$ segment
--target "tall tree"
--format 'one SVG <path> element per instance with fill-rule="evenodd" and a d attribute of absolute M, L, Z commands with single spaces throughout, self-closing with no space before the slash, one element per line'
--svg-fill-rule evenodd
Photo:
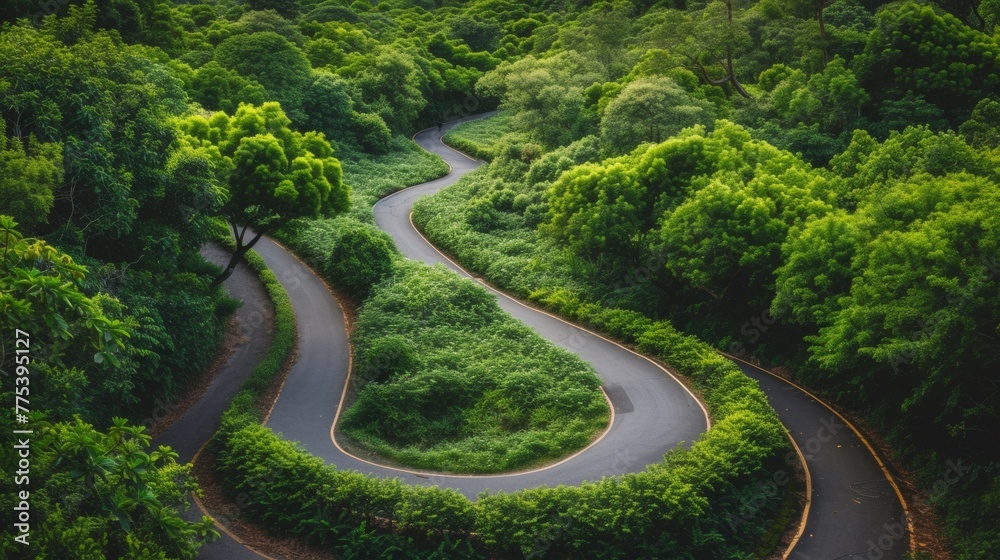
<path fill-rule="evenodd" d="M 656 76 L 639 79 L 628 84 L 619 95 L 609 102 L 604 112 L 600 126 L 602 136 L 615 151 L 625 152 L 644 142 L 658 143 L 674 135 L 684 128 L 698 124 L 711 124 L 714 112 L 711 103 L 694 98 L 672 80 L 665 77 Z"/>
<path fill-rule="evenodd" d="M 225 193 L 220 213 L 229 223 L 236 241 L 236 250 L 223 272 L 214 282 L 218 284 L 230 276 L 240 259 L 264 235 L 296 218 L 315 217 L 345 210 L 349 203 L 349 189 L 343 184 L 341 166 L 324 134 L 315 132 L 299 133 L 290 128 L 291 122 L 276 102 L 269 102 L 259 106 L 241 105 L 233 117 L 220 112 L 208 118 L 198 115 L 177 120 L 183 145 L 211 154 L 219 182 Z"/>

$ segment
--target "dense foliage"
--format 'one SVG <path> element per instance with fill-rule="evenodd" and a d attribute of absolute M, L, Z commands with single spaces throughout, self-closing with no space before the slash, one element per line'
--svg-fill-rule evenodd
<path fill-rule="evenodd" d="M 916 468 L 919 483 L 933 485 L 951 460 L 975 458 L 971 474 L 946 491 L 925 494 L 942 514 L 957 555 L 967 559 L 995 553 L 1000 543 L 983 532 L 995 516 L 999 459 L 988 439 L 1000 413 L 994 379 L 998 335 L 995 209 L 998 181 L 996 65 L 1000 48 L 994 28 L 996 6 L 990 4 L 983 17 L 911 3 L 878 9 L 842 1 L 814 5 L 811 11 L 798 6 L 716 4 L 654 8 L 636 19 L 640 39 L 619 55 L 633 66 L 616 74 L 606 62 L 604 79 L 577 94 L 566 90 L 551 107 L 576 107 L 572 122 L 524 117 L 537 110 L 522 99 L 540 99 L 518 63 L 506 63 L 481 78 L 476 88 L 501 100 L 502 117 L 465 124 L 446 135 L 450 144 L 493 161 L 491 166 L 415 207 L 414 221 L 466 266 L 508 290 L 569 313 L 590 302 L 670 320 L 717 343 L 720 348 L 795 366 L 801 379 L 886 430 L 901 459 Z M 687 97 L 654 114 L 686 128 L 657 138 L 659 123 L 637 108 L 655 104 L 653 78 L 678 84 Z M 571 65 L 576 47 L 564 41 L 538 60 L 560 60 L 577 75 L 585 70 Z M 960 513 L 971 505 L 989 513 L 980 521 Z M 614 126 L 625 132 L 609 142 Z M 535 65 L 532 76 L 552 71 Z"/>
<path fill-rule="evenodd" d="M 11 453 L 4 453 L 2 464 L 8 474 L 0 485 L 0 502 L 7 510 L 16 511 L 22 526 L 12 525 L 0 548 L 6 557 L 96 557 L 195 558 L 202 543 L 218 537 L 210 519 L 190 523 L 181 516 L 190 506 L 190 492 L 198 489 L 187 465 L 176 464 L 177 455 L 168 446 L 149 451 L 151 440 L 144 427 L 131 425 L 124 418 L 113 418 L 106 432 L 80 420 L 80 413 L 99 418 L 118 397 L 128 397 L 134 388 L 135 358 L 142 348 L 128 341 L 138 331 L 135 317 L 113 318 L 123 305 L 107 293 L 90 297 L 82 290 L 88 269 L 43 240 L 23 238 L 12 217 L 0 215 L 0 314 L 4 326 L 0 347 L 5 382 L 2 397 L 30 411 L 30 423 L 5 415 L 3 425 L 8 433 L 20 429 Z"/>
<path fill-rule="evenodd" d="M 924 485 L 933 486 L 952 457 L 975 464 L 959 482 L 933 494 L 958 558 L 997 556 L 996 509 L 1000 467 L 990 435 L 997 416 L 996 190 L 1000 140 L 1000 4 L 995 0 L 884 3 L 878 0 L 719 2 L 587 2 L 228 0 L 183 3 L 166 0 L 12 1 L 0 16 L 0 208 L 5 250 L 0 294 L 4 323 L 29 326 L 45 350 L 33 375 L 48 437 L 61 444 L 77 433 L 97 455 L 107 437 L 120 437 L 137 450 L 149 443 L 112 418 L 141 418 L 156 400 L 176 397 L 212 357 L 232 303 L 210 282 L 219 273 L 196 253 L 218 217 L 279 234 L 333 281 L 359 300 L 397 272 L 391 244 L 371 227 L 370 205 L 388 192 L 441 173 L 445 165 L 404 140 L 400 134 L 503 105 L 503 116 L 451 133 L 449 139 L 493 165 L 417 209 L 417 220 L 466 265 L 506 288 L 664 355 L 694 379 L 713 367 L 666 351 L 696 342 L 648 331 L 633 311 L 668 320 L 725 348 L 792 364 L 808 382 L 881 426 Z M 494 511 L 436 490 L 388 490 L 366 514 L 332 501 L 337 520 L 292 517 L 312 513 L 284 511 L 280 528 L 337 539 L 344 555 L 363 553 L 364 542 L 385 550 L 417 546 L 424 554 L 531 553 L 534 538 L 553 556 L 616 548 L 634 555 L 648 554 L 643 514 L 619 519 L 591 509 L 658 476 L 645 473 L 634 480 L 496 498 Z M 104 522 L 124 511 L 137 528 L 182 505 L 177 496 L 191 483 L 166 452 L 151 460 L 145 506 L 88 504 L 65 515 L 67 528 L 79 520 L 93 531 L 79 546 L 96 556 L 192 555 L 200 538 L 186 528 L 157 535 Z M 755 538 L 715 538 L 712 525 L 744 472 L 725 472 L 726 478 L 697 481 L 687 518 L 653 547 L 686 549 L 698 557 L 738 556 Z M 258 427 L 230 423 L 229 483 L 245 485 L 250 467 L 299 460 L 317 496 L 334 475 L 373 492 L 384 484 L 322 469 Z M 714 458 L 692 450 L 662 472 L 715 472 Z M 756 452 L 705 445 L 722 460 L 757 470 Z M 276 488 L 259 512 L 301 505 L 290 486 Z M 257 379 L 262 384 L 288 352 L 280 343 Z M 45 474 L 53 492 L 65 490 L 59 464 Z M 404 535 L 372 532 L 386 518 L 404 527 Z M 594 518 L 634 531 L 627 539 Z M 459 536 L 473 531 L 484 537 L 473 545 Z M 2 355 L 5 381 L 12 365 L 10 353 Z M 449 512 L 450 519 L 420 517 L 431 511 Z M 235 232 L 244 247 L 253 235 Z"/>

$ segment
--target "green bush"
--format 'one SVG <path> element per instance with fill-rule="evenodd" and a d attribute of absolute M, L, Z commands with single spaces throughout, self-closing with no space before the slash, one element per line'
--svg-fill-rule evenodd
<path fill-rule="evenodd" d="M 554 347 L 500 309 L 495 299 L 481 287 L 444 269 L 410 262 L 400 263 L 392 280 L 379 285 L 363 306 L 352 333 L 356 369 L 363 383 L 354 405 L 343 413 L 340 428 L 357 444 L 409 466 L 456 472 L 491 472 L 520 468 L 558 458 L 586 445 L 608 422 L 608 409 L 592 369 L 574 355 Z"/>
<path fill-rule="evenodd" d="M 343 228 L 333 247 L 325 264 L 324 271 L 334 282 L 357 301 L 362 301 L 368 296 L 371 288 L 389 275 L 392 271 L 395 249 L 391 237 L 374 227 L 344 220 L 352 226 Z"/>
<path fill-rule="evenodd" d="M 352 115 L 351 127 L 354 133 L 357 144 L 363 151 L 373 154 L 384 154 L 390 151 L 392 146 L 392 134 L 382 117 L 375 113 L 355 112 Z"/>

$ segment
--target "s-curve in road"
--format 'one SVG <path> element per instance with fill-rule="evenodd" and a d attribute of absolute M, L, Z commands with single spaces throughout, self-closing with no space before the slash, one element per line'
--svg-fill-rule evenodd
<path fill-rule="evenodd" d="M 451 476 L 390 468 L 359 459 L 343 450 L 331 435 L 350 367 L 349 346 L 339 305 L 320 280 L 283 248 L 265 240 L 257 248 L 288 290 L 297 316 L 299 361 L 293 366 L 266 425 L 336 466 L 378 476 L 397 477 L 408 483 L 449 486 L 472 498 L 484 490 L 511 491 L 543 485 L 573 485 L 607 476 L 643 470 L 648 464 L 659 462 L 665 452 L 680 444 L 687 445 L 709 426 L 703 407 L 680 382 L 654 363 L 598 336 L 494 291 L 501 307 L 556 344 L 580 355 L 597 369 L 615 413 L 608 431 L 588 448 L 552 466 L 523 473 L 480 476 Z M 909 548 L 911 533 L 902 499 L 891 477 L 868 444 L 838 415 L 806 392 L 747 363 L 739 366 L 760 382 L 793 439 L 804 454 L 812 490 L 807 519 L 800 536 L 784 557 L 799 560 L 898 560 Z M 414 227 L 409 217 L 415 200 L 450 185 L 483 163 L 444 146 L 438 129 L 428 129 L 413 138 L 426 149 L 441 156 L 452 168 L 450 175 L 400 191 L 381 200 L 374 208 L 376 224 L 391 235 L 403 255 L 432 264 L 440 263 L 464 276 L 468 275 L 429 244 Z M 795 455 L 789 463 L 789 476 L 802 467 Z"/>
<path fill-rule="evenodd" d="M 902 558 L 912 545 L 912 533 L 904 501 L 892 476 L 874 450 L 850 424 L 808 392 L 751 364 L 734 360 L 743 371 L 759 382 L 804 457 L 812 489 L 806 522 L 797 541 L 785 553 L 785 558 L 796 560 L 894 560 Z M 407 256 L 431 263 L 440 262 L 464 275 L 457 265 L 445 258 L 416 231 L 409 217 L 413 203 L 420 197 L 435 192 L 483 164 L 446 146 L 439 131 L 431 129 L 417 134 L 414 139 L 424 148 L 439 155 L 452 166 L 453 172 L 443 178 L 399 192 L 380 201 L 375 208 L 376 223 L 393 237 L 397 245 Z M 650 395 L 645 385 L 621 385 L 622 380 L 638 374 L 633 370 L 616 369 L 610 351 L 591 335 L 556 322 L 504 296 L 498 295 L 501 306 L 555 342 L 570 348 L 596 366 L 615 405 L 616 414 L 629 420 L 657 418 L 656 403 L 643 400 L 641 409 L 631 404 Z M 660 377 L 659 393 L 671 411 L 679 409 L 678 392 Z M 793 453 L 788 460 L 787 480 L 803 467 L 797 453 Z M 623 440 L 652 443 L 665 436 L 651 434 L 648 440 L 640 435 L 639 439 L 624 435 Z M 655 453 L 649 454 L 630 464 L 631 470 L 647 463 Z M 557 338 L 561 331 L 566 339 Z M 653 384 L 651 371 L 648 383 Z"/>
<path fill-rule="evenodd" d="M 688 445 L 708 427 L 708 415 L 699 401 L 670 373 L 643 357 L 591 333 L 498 294 L 499 305 L 553 342 L 581 356 L 597 369 L 614 410 L 613 422 L 601 438 L 584 450 L 550 466 L 521 473 L 479 476 L 455 476 L 396 469 L 367 462 L 344 451 L 330 435 L 350 369 L 349 347 L 342 312 L 323 282 L 286 250 L 271 241 L 261 239 L 256 248 L 287 289 L 295 312 L 298 336 L 298 357 L 265 424 L 289 440 L 298 441 L 309 451 L 342 469 L 351 469 L 380 477 L 397 477 L 406 482 L 452 487 L 472 499 L 486 489 L 512 491 L 544 485 L 575 485 L 607 476 L 643 470 L 649 464 L 660 462 L 666 452 L 678 445 Z M 375 208 L 376 222 L 393 236 L 397 245 L 406 256 L 430 263 L 442 263 L 465 275 L 428 244 L 412 226 L 409 219 L 411 203 L 419 197 L 445 187 L 481 164 L 443 146 L 436 131 L 417 134 L 417 142 L 435 148 L 452 167 L 452 172 L 443 178 L 408 189 L 382 200 Z"/>

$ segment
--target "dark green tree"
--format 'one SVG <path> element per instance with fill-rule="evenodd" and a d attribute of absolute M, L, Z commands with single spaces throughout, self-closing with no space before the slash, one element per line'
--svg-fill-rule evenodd
<path fill-rule="evenodd" d="M 262 85 L 268 92 L 271 98 L 281 103 L 282 107 L 295 122 L 303 122 L 305 118 L 302 108 L 302 102 L 307 88 L 311 82 L 310 63 L 301 50 L 282 36 L 272 31 L 266 31 L 232 36 L 221 43 L 215 51 L 215 60 L 223 67 L 235 71 L 245 78 L 252 78 Z"/>

